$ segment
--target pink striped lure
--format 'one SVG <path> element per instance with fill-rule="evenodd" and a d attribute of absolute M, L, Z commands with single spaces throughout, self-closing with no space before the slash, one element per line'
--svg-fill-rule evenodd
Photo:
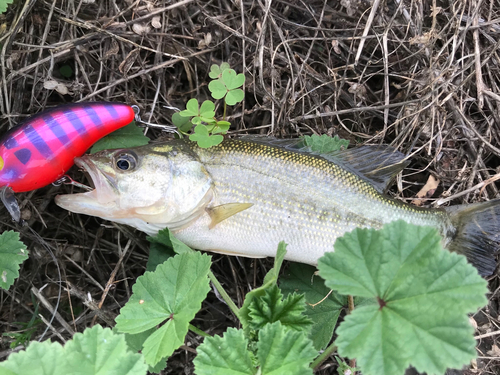
<path fill-rule="evenodd" d="M 28 119 L 4 135 L 0 141 L 0 187 L 8 187 L 15 192 L 24 192 L 40 188 L 54 182 L 60 178 L 70 169 L 74 162 L 74 158 L 82 156 L 96 141 L 114 131 L 130 123 L 134 118 L 134 111 L 129 105 L 114 103 L 78 103 L 65 105 L 47 110 Z"/>

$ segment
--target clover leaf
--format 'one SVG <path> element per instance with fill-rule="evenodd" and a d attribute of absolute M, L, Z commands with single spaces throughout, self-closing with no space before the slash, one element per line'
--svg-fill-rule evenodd
<path fill-rule="evenodd" d="M 223 140 L 223 135 L 210 135 L 207 126 L 199 125 L 194 128 L 194 133 L 189 136 L 189 139 L 198 143 L 199 147 L 204 148 L 208 148 L 220 144 Z"/>

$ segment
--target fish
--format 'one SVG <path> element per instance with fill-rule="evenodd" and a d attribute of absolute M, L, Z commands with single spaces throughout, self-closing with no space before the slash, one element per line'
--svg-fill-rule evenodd
<path fill-rule="evenodd" d="M 119 103 L 94 102 L 90 103 L 73 103 L 52 108 L 31 117 L 6 133 L 0 140 L 0 196 L 8 210 L 13 214 L 14 221 L 18 221 L 18 208 L 13 193 L 30 191 L 46 186 L 60 179 L 74 164 L 74 158 L 83 155 L 95 142 L 112 132 L 132 122 L 135 116 L 133 108 L 125 104 Z"/>
<path fill-rule="evenodd" d="M 169 228 L 176 238 L 193 248 L 218 253 L 255 258 L 274 257 L 278 243 L 283 240 L 288 244 L 285 259 L 316 266 L 319 258 L 331 251 L 337 238 L 356 228 L 381 228 L 387 223 L 400 220 L 413 224 L 437 228 L 443 239 L 443 246 L 449 250 L 465 255 L 482 276 L 492 275 L 496 267 L 495 255 L 500 246 L 500 199 L 468 205 L 453 206 L 449 208 L 426 208 L 414 206 L 389 197 L 385 193 L 394 177 L 409 163 L 406 156 L 388 146 L 369 145 L 322 154 L 313 151 L 300 141 L 269 138 L 245 137 L 225 140 L 219 145 L 204 150 L 188 140 L 173 140 L 129 149 L 107 150 L 75 159 L 75 163 L 89 174 L 96 189 L 88 192 L 55 196 L 56 204 L 71 212 L 95 216 L 134 227 L 152 236 L 164 228 Z"/>

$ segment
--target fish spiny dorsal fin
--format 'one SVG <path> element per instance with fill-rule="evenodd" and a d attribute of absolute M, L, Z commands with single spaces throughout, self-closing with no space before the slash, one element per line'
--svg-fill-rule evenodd
<path fill-rule="evenodd" d="M 247 209 L 253 205 L 253 203 L 230 203 L 208 208 L 206 210 L 212 220 L 209 226 L 209 230 L 210 229 L 214 228 L 217 224 L 230 217 L 242 211 Z"/>
<path fill-rule="evenodd" d="M 404 154 L 387 145 L 367 145 L 345 150 L 341 150 L 327 153 L 321 153 L 313 151 L 310 146 L 306 146 L 302 139 L 278 139 L 273 137 L 269 137 L 252 135 L 249 135 L 238 138 L 242 140 L 272 147 L 282 148 L 292 152 L 308 154 L 322 157 L 351 172 L 373 185 L 378 192 L 383 193 L 387 190 L 394 177 L 406 167 L 409 163 Z"/>
<path fill-rule="evenodd" d="M 391 147 L 386 145 L 367 145 L 359 147 L 331 153 L 321 156 L 352 172 L 373 185 L 378 192 L 382 193 L 386 191 L 397 174 L 403 170 L 409 163 L 405 155 Z"/>

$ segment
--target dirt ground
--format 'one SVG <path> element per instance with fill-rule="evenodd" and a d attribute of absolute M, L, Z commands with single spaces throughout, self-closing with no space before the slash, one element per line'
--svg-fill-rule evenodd
<path fill-rule="evenodd" d="M 478 202 L 499 197 L 500 125 L 500 0 L 367 1 L 233 0 L 194 1 L 94 0 L 70 1 L 19 0 L 0 16 L 0 134 L 29 116 L 56 104 L 84 101 L 115 101 L 139 106 L 143 120 L 153 124 L 171 125 L 171 115 L 192 97 L 203 100 L 211 96 L 207 88 L 210 65 L 225 62 L 246 75 L 245 101 L 229 112 L 232 136 L 249 133 L 288 137 L 315 134 L 338 135 L 351 141 L 351 145 L 387 143 L 412 156 L 412 162 L 389 194 L 412 203 L 430 175 L 440 181 L 419 204 L 434 206 Z M 59 304 L 55 320 L 44 339 L 64 341 L 93 324 L 111 325 L 121 306 L 129 299 L 134 280 L 145 271 L 149 245 L 142 233 L 92 217 L 70 214 L 56 206 L 52 200 L 57 193 L 71 192 L 71 186 L 53 186 L 17 195 L 24 218 L 55 254 L 62 275 L 59 281 L 56 265 L 39 239 L 25 227 L 21 237 L 30 250 L 30 259 L 22 265 L 21 276 L 9 291 L 0 291 L 0 332 L 20 331 L 33 315 L 37 304 L 44 319 L 51 319 L 50 309 Z M 478 359 L 460 374 L 500 374 L 499 276 L 489 277 L 489 304 L 471 318 L 478 341 Z M 215 255 L 213 269 L 239 306 L 248 290 L 258 285 L 272 262 Z M 213 335 L 237 323 L 227 307 L 211 293 L 195 323 Z M 169 361 L 165 374 L 193 374 L 192 359 L 201 338 L 190 333 L 185 344 Z M 0 337 L 0 361 L 12 353 L 10 337 Z M 0 210 L 0 232 L 16 228 L 4 210 Z M 335 361 L 332 356 L 317 374 L 335 374 Z M 152 140 L 166 135 L 159 126 L 144 129 Z M 30 338 L 39 339 L 47 325 L 40 321 Z M 75 169 L 70 173 L 77 181 L 85 181 L 83 174 Z M 63 285 L 63 294 L 58 297 L 59 283 Z"/>

